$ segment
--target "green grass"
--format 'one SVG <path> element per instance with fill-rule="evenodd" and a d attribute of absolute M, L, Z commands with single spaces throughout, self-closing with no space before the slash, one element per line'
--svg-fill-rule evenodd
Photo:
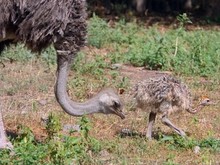
<path fill-rule="evenodd" d="M 220 61 L 220 32 L 212 30 L 202 30 L 187 31 L 181 26 L 176 29 L 168 29 L 164 32 L 159 31 L 157 26 L 146 28 L 135 23 L 131 22 L 126 22 L 123 20 L 116 22 L 114 27 L 109 27 L 108 23 L 102 19 L 94 15 L 90 20 L 88 30 L 89 35 L 88 39 L 89 45 L 96 47 L 99 49 L 105 48 L 109 48 L 112 50 L 107 54 L 110 61 L 108 64 L 105 60 L 106 57 L 101 57 L 97 53 L 91 62 L 85 59 L 86 54 L 80 53 L 73 68 L 81 74 L 88 73 L 95 75 L 99 77 L 103 75 L 103 69 L 107 67 L 112 63 L 129 63 L 135 66 L 144 66 L 149 69 L 154 70 L 167 70 L 175 72 L 177 74 L 202 76 L 212 78 L 214 77 L 219 79 Z M 35 57 L 31 52 L 23 48 L 23 45 L 19 45 L 13 47 L 4 52 L 0 57 L 1 61 L 8 60 L 24 62 Z M 48 66 L 56 64 L 55 53 L 54 48 L 49 48 L 42 53 L 42 57 Z"/>
<path fill-rule="evenodd" d="M 0 164 L 22 164 L 26 165 L 31 164 L 69 164 L 74 162 L 78 164 L 80 163 L 84 164 L 93 162 L 93 158 L 88 154 L 90 150 L 94 154 L 100 151 L 100 142 L 88 135 L 90 128 L 89 121 L 86 117 L 82 117 L 79 121 L 80 129 L 80 135 L 76 136 L 74 132 L 70 131 L 68 135 L 61 134 L 61 127 L 60 118 L 54 114 L 50 114 L 46 126 L 48 137 L 45 141 L 40 143 L 36 141 L 32 132 L 28 127 L 21 125 L 18 128 L 18 132 L 19 136 L 13 140 L 14 147 L 15 147 L 12 155 L 9 155 L 9 151 L 4 150 L 0 151 L 1 161 L 0 159 Z"/>
<path fill-rule="evenodd" d="M 173 71 L 178 74 L 191 75 L 210 77 L 220 77 L 219 73 L 220 67 L 220 32 L 211 30 L 203 30 L 187 31 L 181 26 L 176 29 L 167 29 L 165 33 L 158 30 L 157 25 L 149 28 L 144 28 L 134 23 L 127 23 L 123 21 L 117 22 L 114 28 L 109 27 L 105 21 L 95 16 L 90 20 L 89 33 L 89 44 L 98 48 L 104 48 L 108 46 L 112 47 L 112 51 L 109 53 L 109 57 L 112 63 L 119 63 L 117 62 L 130 63 L 136 66 L 144 66 L 150 69 L 155 70 L 160 69 Z"/>

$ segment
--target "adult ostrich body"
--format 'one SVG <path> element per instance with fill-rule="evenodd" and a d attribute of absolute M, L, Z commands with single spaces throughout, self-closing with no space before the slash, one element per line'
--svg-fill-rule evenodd
<path fill-rule="evenodd" d="M 69 99 L 66 91 L 66 87 L 69 68 L 77 53 L 85 44 L 87 32 L 86 17 L 87 19 L 85 0 L 41 0 L 37 1 L 29 0 L 0 0 L 0 54 L 4 47 L 12 43 L 23 42 L 28 48 L 34 52 L 39 52 L 50 45 L 53 44 L 57 54 L 57 78 L 55 88 L 56 99 L 65 112 L 71 115 L 76 116 L 92 113 L 103 113 L 107 114 L 112 113 L 124 118 L 124 116 L 121 111 L 121 103 L 118 96 L 110 89 L 103 91 L 93 98 L 83 103 L 77 103 Z M 4 148 L 11 147 L 6 137 L 3 125 L 2 116 L 0 112 L 0 148 Z"/>

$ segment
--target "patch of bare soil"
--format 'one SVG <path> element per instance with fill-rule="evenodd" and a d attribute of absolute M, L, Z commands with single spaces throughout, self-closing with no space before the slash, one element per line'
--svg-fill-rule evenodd
<path fill-rule="evenodd" d="M 122 65 L 119 67 L 119 71 L 122 77 L 123 76 L 129 78 L 129 79 L 131 83 L 131 85 L 133 85 L 139 81 L 141 81 L 145 79 L 157 77 L 159 77 L 166 74 L 172 74 L 171 72 L 165 71 L 156 71 L 148 70 L 144 67 L 135 67 L 131 65 Z"/>

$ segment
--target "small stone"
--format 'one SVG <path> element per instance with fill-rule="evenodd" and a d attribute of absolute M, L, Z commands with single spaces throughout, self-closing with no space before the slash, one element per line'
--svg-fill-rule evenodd
<path fill-rule="evenodd" d="M 109 157 L 110 154 L 109 153 L 107 150 L 101 150 L 99 153 L 100 156 L 103 157 Z"/>
<path fill-rule="evenodd" d="M 49 120 L 48 115 L 44 114 L 41 116 L 41 122 L 46 125 L 47 124 Z"/>
<path fill-rule="evenodd" d="M 47 100 L 39 100 L 38 103 L 43 106 L 47 104 Z"/>
<path fill-rule="evenodd" d="M 70 131 L 75 131 L 79 132 L 80 130 L 80 125 L 76 125 L 66 124 L 63 126 L 63 131 L 67 131 L 65 132 Z"/>
<path fill-rule="evenodd" d="M 133 132 L 131 130 L 127 128 L 123 128 L 121 131 L 122 134 L 131 134 Z"/>
<path fill-rule="evenodd" d="M 195 146 L 193 150 L 195 154 L 199 154 L 200 152 L 200 147 L 199 146 Z"/>
<path fill-rule="evenodd" d="M 116 64 L 112 64 L 111 67 L 112 70 L 116 70 L 121 68 L 122 66 L 123 65 L 118 63 Z"/>
<path fill-rule="evenodd" d="M 28 113 L 27 110 L 22 110 L 21 113 L 23 115 L 27 114 Z"/>

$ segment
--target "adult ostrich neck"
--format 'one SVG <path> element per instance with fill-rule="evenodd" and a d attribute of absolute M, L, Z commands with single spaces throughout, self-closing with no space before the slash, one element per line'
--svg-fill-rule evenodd
<path fill-rule="evenodd" d="M 66 88 L 67 84 L 67 80 L 70 67 L 71 64 L 73 60 L 73 57 L 71 56 L 61 55 L 57 55 L 57 78 L 55 88 L 55 92 L 56 98 L 58 102 L 65 112 L 71 115 L 76 116 L 81 116 L 85 114 L 96 113 L 102 112 L 101 111 L 101 109 L 99 107 L 97 99 L 98 99 L 98 96 L 95 97 L 83 103 L 78 103 L 71 100 L 70 99 L 67 93 L 67 89 Z"/>

